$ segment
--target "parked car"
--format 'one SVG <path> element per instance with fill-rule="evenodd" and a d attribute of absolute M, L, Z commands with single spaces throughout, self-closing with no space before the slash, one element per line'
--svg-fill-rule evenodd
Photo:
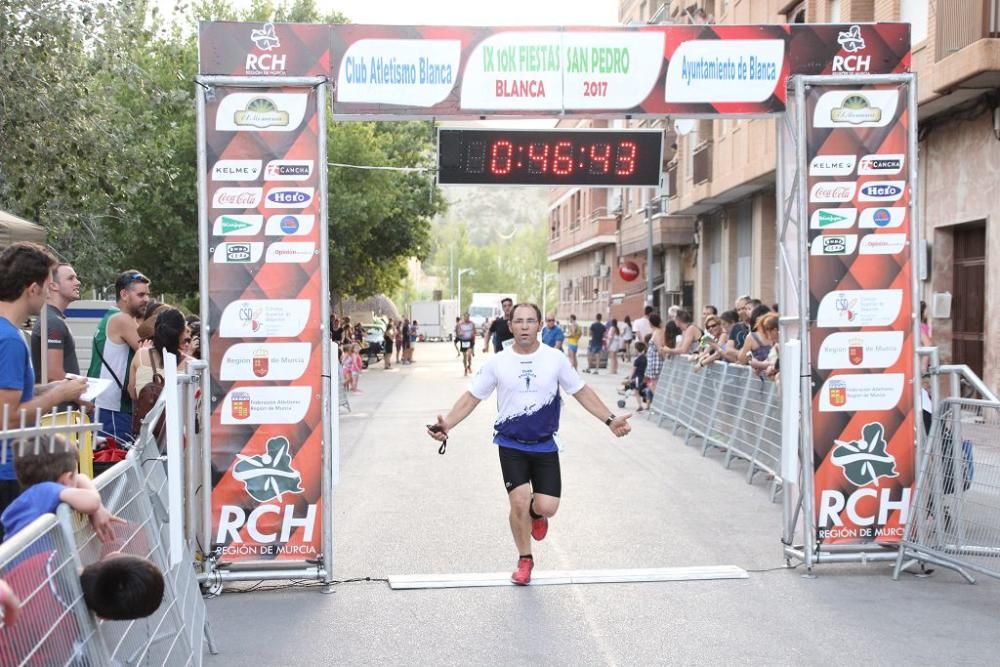
<path fill-rule="evenodd" d="M 385 326 L 381 323 L 370 323 L 363 325 L 364 333 L 364 340 L 366 345 L 362 351 L 364 362 L 366 368 L 373 360 L 376 362 L 380 361 L 383 351 L 383 343 L 385 330 Z"/>

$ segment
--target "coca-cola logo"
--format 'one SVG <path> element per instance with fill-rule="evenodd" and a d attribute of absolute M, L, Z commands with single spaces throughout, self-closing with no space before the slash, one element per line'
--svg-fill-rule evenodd
<path fill-rule="evenodd" d="M 256 208 L 259 204 L 261 200 L 262 192 L 261 188 L 232 188 L 230 187 L 217 190 L 213 199 L 213 207 L 218 208 L 228 208 L 245 209 Z"/>
<path fill-rule="evenodd" d="M 815 202 L 843 202 L 852 200 L 854 196 L 856 188 L 856 183 L 822 182 L 814 185 L 810 195 L 810 201 Z"/>

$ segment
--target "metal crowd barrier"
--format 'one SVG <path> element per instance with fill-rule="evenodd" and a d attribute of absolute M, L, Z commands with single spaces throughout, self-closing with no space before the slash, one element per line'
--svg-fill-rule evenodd
<path fill-rule="evenodd" d="M 780 489 L 781 431 L 781 403 L 777 383 L 759 378 L 750 367 L 719 362 L 701 368 L 685 357 L 673 356 L 666 359 L 657 383 L 649 413 L 650 418 L 656 418 L 660 427 L 670 427 L 675 434 L 684 428 L 686 445 L 700 438 L 703 456 L 713 447 L 725 453 L 724 463 L 728 468 L 735 459 L 747 461 L 747 482 L 751 484 L 758 473 L 766 473 L 770 480 L 770 497 L 773 502 Z"/>
<path fill-rule="evenodd" d="M 893 577 L 898 579 L 901 570 L 917 562 L 928 562 L 955 569 L 972 584 L 975 580 L 972 571 L 1000 579 L 1000 403 L 989 400 L 947 398 L 936 406 L 930 436 L 920 458 L 918 475 L 905 536 L 897 560 Z"/>
<path fill-rule="evenodd" d="M 115 540 L 102 544 L 87 520 L 61 505 L 56 514 L 41 517 L 0 545 L 0 576 L 11 586 L 22 602 L 20 617 L 12 625 L 0 616 L 0 665 L 201 665 L 205 639 L 214 653 L 207 616 L 193 564 L 192 540 L 186 540 L 183 560 L 170 568 L 167 533 L 171 520 L 168 512 L 166 462 L 151 427 L 166 410 L 162 398 L 147 418 L 139 437 L 124 459 L 93 480 L 108 510 L 126 521 L 114 525 Z M 108 621 L 97 618 L 85 605 L 79 579 L 80 569 L 115 551 L 148 558 L 162 571 L 165 581 L 164 601 L 151 617 L 129 621 Z M 69 424 L 55 420 L 49 425 L 26 427 L 0 432 L 0 443 L 23 441 L 46 443 L 54 433 L 69 438 L 93 437 L 100 424 Z M 196 382 L 179 379 L 178 385 L 190 385 L 184 394 L 194 401 Z M 187 437 L 196 437 L 196 428 L 192 424 Z M 7 447 L 1 447 L 0 458 L 5 458 Z"/>

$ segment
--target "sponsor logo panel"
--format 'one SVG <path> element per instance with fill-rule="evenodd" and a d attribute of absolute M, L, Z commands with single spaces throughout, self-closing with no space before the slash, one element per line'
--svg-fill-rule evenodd
<path fill-rule="evenodd" d="M 284 187 L 270 190 L 266 195 L 265 208 L 306 208 L 313 202 L 314 188 L 308 187 Z"/>
<path fill-rule="evenodd" d="M 848 207 L 843 208 L 821 208 L 814 211 L 810 219 L 810 229 L 829 229 L 833 230 L 846 229 L 853 227 L 857 218 L 858 212 L 856 208 Z"/>
<path fill-rule="evenodd" d="M 225 425 L 244 424 L 297 424 L 303 420 L 310 406 L 313 388 L 309 386 L 292 386 L 274 387 L 250 386 L 236 389 L 226 395 L 221 410 L 221 423 Z"/>
<path fill-rule="evenodd" d="M 679 46 L 670 60 L 666 78 L 665 101 L 679 103 L 722 102 L 763 102 L 774 94 L 779 83 L 784 61 L 785 48 L 780 40 L 748 40 L 685 41 Z"/>
<path fill-rule="evenodd" d="M 266 236 L 305 236 L 311 234 L 313 229 L 315 219 L 315 215 L 291 214 L 279 214 L 269 216 L 265 229 Z"/>
<path fill-rule="evenodd" d="M 273 23 L 266 23 L 259 29 L 252 29 L 250 38 L 255 48 L 265 53 L 248 53 L 245 62 L 246 75 L 272 75 L 283 74 L 286 70 L 287 54 L 271 53 L 269 52 L 280 47 L 280 42 Z"/>
<path fill-rule="evenodd" d="M 845 412 L 891 410 L 897 406 L 902 395 L 904 384 L 904 375 L 900 373 L 883 373 L 879 374 L 844 374 L 831 376 L 822 386 L 819 398 L 819 412 Z"/>
<path fill-rule="evenodd" d="M 815 176 L 842 176 L 852 174 L 854 170 L 857 160 L 857 155 L 821 155 L 813 158 L 810 164 L 809 174 Z"/>
<path fill-rule="evenodd" d="M 871 60 L 871 55 L 862 55 L 858 52 L 866 50 L 866 44 L 861 33 L 860 25 L 853 25 L 849 30 L 838 33 L 838 44 L 847 55 L 835 55 L 832 62 L 832 73 L 850 73 L 861 74 L 870 72 Z"/>
<path fill-rule="evenodd" d="M 816 326 L 832 328 L 848 327 L 885 326 L 892 324 L 898 318 L 902 304 L 903 291 L 899 289 L 875 289 L 871 290 L 841 290 L 828 293 L 821 300 L 816 318 Z"/>
<path fill-rule="evenodd" d="M 259 233 L 263 224 L 263 215 L 237 215 L 223 215 L 216 217 L 213 226 L 213 235 L 218 236 L 253 236 Z"/>
<path fill-rule="evenodd" d="M 858 199 L 863 202 L 891 202 L 898 201 L 902 196 L 905 190 L 905 181 L 872 181 L 864 184 L 860 187 Z"/>
<path fill-rule="evenodd" d="M 840 256 L 852 254 L 855 252 L 857 245 L 857 235 L 853 234 L 832 234 L 818 236 L 812 241 L 811 248 L 811 254 L 815 256 Z"/>
<path fill-rule="evenodd" d="M 820 347 L 817 363 L 817 368 L 825 370 L 854 368 L 865 369 L 883 369 L 895 365 L 902 351 L 905 333 L 896 331 L 888 332 L 844 332 L 831 334 L 824 339 Z"/>
<path fill-rule="evenodd" d="M 862 157 L 858 163 L 858 175 L 895 175 L 900 173 L 903 168 L 905 157 L 903 154 L 869 154 Z"/>
<path fill-rule="evenodd" d="M 820 182 L 813 185 L 810 194 L 810 202 L 822 203 L 823 202 L 845 202 L 850 201 L 854 198 L 857 186 L 857 182 Z"/>
<path fill-rule="evenodd" d="M 268 247 L 265 260 L 269 263 L 305 263 L 317 257 L 315 242 L 275 242 Z"/>
<path fill-rule="evenodd" d="M 241 263 L 245 264 L 258 262 L 263 254 L 263 243 L 259 242 L 225 242 L 217 245 L 214 250 L 213 255 L 213 262 L 230 264 Z"/>
<path fill-rule="evenodd" d="M 226 306 L 220 318 L 219 335 L 224 338 L 247 338 L 292 337 L 300 335 L 308 322 L 312 302 L 308 299 L 258 299 L 234 301 Z"/>
<path fill-rule="evenodd" d="M 220 367 L 220 381 L 245 381 L 262 380 L 291 381 L 299 379 L 305 372 L 309 364 L 311 353 L 311 344 L 307 342 L 263 343 L 241 343 L 230 346 L 224 354 Z"/>
<path fill-rule="evenodd" d="M 252 181 L 257 179 L 261 170 L 262 160 L 220 160 L 213 165 L 211 181 Z"/>
<path fill-rule="evenodd" d="M 271 160 L 267 165 L 265 169 L 264 176 L 264 181 L 295 181 L 304 180 L 312 176 L 314 160 Z"/>
<path fill-rule="evenodd" d="M 863 255 L 890 254 L 894 255 L 899 253 L 907 247 L 907 235 L 902 233 L 880 233 L 878 234 L 869 234 L 864 236 L 861 241 L 859 253 Z"/>
<path fill-rule="evenodd" d="M 897 228 L 903 225 L 906 214 L 906 207 L 873 207 L 864 209 L 860 212 L 859 227 L 862 229 L 886 229 Z"/>
<path fill-rule="evenodd" d="M 818 101 L 813 116 L 813 127 L 819 128 L 842 127 L 862 128 L 887 126 L 894 119 L 900 96 L 896 90 L 849 91 L 832 91 L 824 93 Z"/>
<path fill-rule="evenodd" d="M 290 132 L 299 128 L 305 116 L 308 93 L 259 93 L 235 92 L 229 94 L 221 100 L 217 109 L 215 130 L 222 131 Z"/>
<path fill-rule="evenodd" d="M 221 187 L 214 193 L 212 204 L 212 208 L 223 209 L 252 209 L 257 207 L 261 201 L 262 193 L 262 188 Z"/>

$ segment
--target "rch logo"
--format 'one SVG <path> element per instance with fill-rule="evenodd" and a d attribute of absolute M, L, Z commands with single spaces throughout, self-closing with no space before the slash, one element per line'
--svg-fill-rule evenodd
<path fill-rule="evenodd" d="M 886 450 L 887 444 L 884 438 L 884 427 L 878 421 L 864 425 L 861 439 L 848 442 L 835 440 L 836 447 L 833 452 L 830 462 L 842 468 L 845 478 L 858 487 L 874 483 L 881 477 L 898 477 L 895 467 L 895 458 Z"/>
<path fill-rule="evenodd" d="M 833 60 L 833 72 L 867 73 L 870 71 L 870 56 L 851 55 L 845 56 L 836 55 Z M 853 54 L 866 48 L 865 41 L 861 35 L 860 26 L 854 24 L 849 31 L 838 33 L 838 43 L 848 54 Z"/>
<path fill-rule="evenodd" d="M 302 493 L 300 473 L 292 467 L 292 458 L 289 450 L 290 446 L 287 438 L 280 436 L 269 439 L 266 444 L 266 453 L 256 456 L 247 456 L 236 454 L 239 461 L 233 468 L 233 478 L 244 483 L 246 492 L 255 500 L 262 502 L 280 498 L 285 493 Z"/>
<path fill-rule="evenodd" d="M 265 53 L 258 55 L 250 52 L 246 57 L 245 68 L 248 73 L 277 73 L 284 72 L 286 68 L 286 55 Z M 251 39 L 258 50 L 267 51 L 280 47 L 280 42 L 275 32 L 275 26 L 271 23 L 265 23 L 262 29 L 254 29 L 251 33 Z"/>

